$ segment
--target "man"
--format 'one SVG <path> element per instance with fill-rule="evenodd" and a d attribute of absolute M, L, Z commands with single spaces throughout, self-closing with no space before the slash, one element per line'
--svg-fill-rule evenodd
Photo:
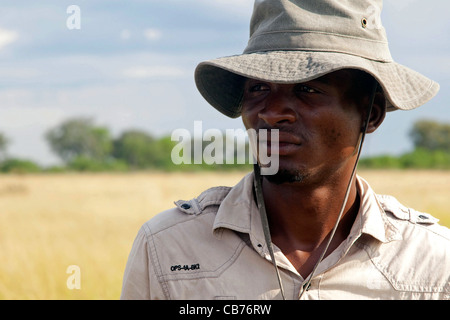
<path fill-rule="evenodd" d="M 241 117 L 247 129 L 278 131 L 280 141 L 262 141 L 270 153 L 278 154 L 279 169 L 275 175 L 263 175 L 260 165 L 233 188 L 218 187 L 207 190 L 193 200 L 176 202 L 177 207 L 160 214 L 143 225 L 134 243 L 125 272 L 122 299 L 439 299 L 450 299 L 450 254 L 448 229 L 438 225 L 434 217 L 405 207 L 392 197 L 376 195 L 366 181 L 354 174 L 365 134 L 373 132 L 379 127 L 388 111 L 413 109 L 425 103 L 438 92 L 438 84 L 393 61 L 390 55 L 384 30 L 380 22 L 381 1 L 256 0 L 251 25 L 251 36 L 244 54 L 205 62 L 198 65 L 195 76 L 198 89 L 210 104 L 229 117 Z"/>

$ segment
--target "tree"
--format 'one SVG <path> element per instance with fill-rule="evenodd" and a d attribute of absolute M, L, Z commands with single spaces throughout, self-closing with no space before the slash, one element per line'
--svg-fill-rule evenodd
<path fill-rule="evenodd" d="M 150 135 L 143 131 L 133 129 L 122 133 L 120 137 L 114 141 L 113 146 L 113 150 L 112 154 L 115 158 L 124 160 L 131 168 L 145 168 L 150 166 L 151 160 L 154 155 L 152 151 L 152 144 L 154 143 L 154 139 Z"/>
<path fill-rule="evenodd" d="M 81 156 L 87 158 L 101 161 L 105 159 L 109 156 L 112 149 L 112 142 L 108 128 L 94 126 L 93 120 L 89 118 L 77 118 L 75 119 L 70 119 L 55 128 L 51 129 L 46 133 L 45 137 L 50 144 L 52 150 L 66 163 L 70 163 L 72 160 Z"/>
<path fill-rule="evenodd" d="M 444 124 L 429 120 L 422 120 L 415 123 L 410 133 L 410 137 L 411 137 L 416 148 L 421 148 L 427 150 L 434 151 L 439 150 L 447 152 L 450 152 L 450 124 Z"/>
<path fill-rule="evenodd" d="M 122 133 L 120 137 L 115 140 L 112 155 L 116 158 L 125 161 L 132 169 L 160 168 L 168 168 L 171 164 L 170 152 L 174 144 L 167 138 L 156 139 L 146 132 L 138 129 L 132 129 Z"/>

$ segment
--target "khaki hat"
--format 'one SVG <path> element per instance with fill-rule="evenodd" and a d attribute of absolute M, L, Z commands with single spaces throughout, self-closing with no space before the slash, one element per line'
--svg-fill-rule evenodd
<path fill-rule="evenodd" d="M 421 106 L 437 94 L 439 87 L 437 83 L 418 73 L 393 61 L 390 53 L 386 34 L 380 19 L 382 0 L 337 1 L 333 0 L 256 0 L 250 26 L 250 38 L 247 46 L 242 54 L 203 62 L 198 65 L 195 72 L 195 79 L 198 90 L 209 103 L 218 110 L 229 117 L 236 118 L 241 114 L 240 106 L 245 78 L 249 78 L 278 83 L 297 83 L 309 81 L 331 72 L 343 69 L 359 69 L 371 74 L 379 83 L 387 99 L 387 111 L 400 110 L 410 110 Z"/>

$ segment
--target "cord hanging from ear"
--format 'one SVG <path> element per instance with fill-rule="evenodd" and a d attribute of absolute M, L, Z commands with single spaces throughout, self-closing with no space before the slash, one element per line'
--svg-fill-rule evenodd
<path fill-rule="evenodd" d="M 364 132 L 366 127 L 366 121 L 364 121 L 361 127 L 361 132 Z"/>
<path fill-rule="evenodd" d="M 281 279 L 278 267 L 275 258 L 271 238 L 268 220 L 267 214 L 266 212 L 264 200 L 262 192 L 262 185 L 261 183 L 262 177 L 260 173 L 260 168 L 256 160 L 254 167 L 254 188 L 258 207 L 260 214 L 263 229 L 266 245 L 270 255 L 275 271 L 277 277 L 280 290 L 281 294 L 283 300 L 287 300 L 286 299 Z"/>

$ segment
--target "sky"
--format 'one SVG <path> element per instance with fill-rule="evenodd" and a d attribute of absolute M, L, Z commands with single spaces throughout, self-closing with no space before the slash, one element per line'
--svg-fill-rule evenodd
<path fill-rule="evenodd" d="M 173 130 L 183 128 L 193 131 L 194 121 L 203 120 L 203 130 L 210 128 L 227 129 L 244 128 L 240 119 L 228 119 L 206 103 L 196 89 L 193 75 L 196 65 L 202 61 L 241 53 L 248 42 L 249 25 L 253 4 L 251 0 L 22 0 L 0 0 L 0 131 L 11 140 L 8 150 L 8 156 L 34 160 L 44 166 L 58 164 L 59 160 L 52 152 L 44 138 L 45 132 L 72 117 L 91 117 L 97 125 L 108 127 L 114 137 L 131 128 L 143 129 L 155 136 L 170 135 Z M 450 2 L 446 0 L 389 0 L 384 3 L 382 22 L 387 32 L 391 53 L 395 61 L 422 73 L 440 84 L 441 89 L 437 96 L 424 106 L 414 110 L 390 112 L 377 132 L 368 136 L 363 151 L 363 156 L 383 154 L 400 154 L 413 148 L 408 134 L 415 121 L 422 119 L 450 122 L 450 18 Z M 80 29 L 68 28 L 67 21 L 72 21 L 74 12 L 66 9 L 75 4 L 80 10 Z"/>

